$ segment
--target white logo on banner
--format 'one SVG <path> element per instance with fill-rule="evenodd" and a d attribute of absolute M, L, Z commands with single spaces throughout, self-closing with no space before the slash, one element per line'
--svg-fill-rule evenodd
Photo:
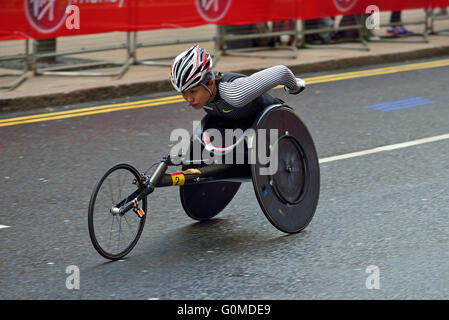
<path fill-rule="evenodd" d="M 345 12 L 349 10 L 356 4 L 358 0 L 334 0 L 334 3 L 335 5 L 340 11 Z"/>
<path fill-rule="evenodd" d="M 196 6 L 199 13 L 203 19 L 209 22 L 215 22 L 223 18 L 227 12 L 230 6 L 232 0 L 196 0 Z"/>
<path fill-rule="evenodd" d="M 38 31 L 42 33 L 50 33 L 58 29 L 65 20 L 66 14 L 65 10 L 68 5 L 70 5 L 70 0 L 25 0 L 25 9 L 27 18 L 30 24 Z"/>

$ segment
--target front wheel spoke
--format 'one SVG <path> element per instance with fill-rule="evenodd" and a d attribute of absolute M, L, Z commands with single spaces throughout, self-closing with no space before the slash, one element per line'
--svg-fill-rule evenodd
<path fill-rule="evenodd" d="M 108 180 L 108 184 L 110 193 L 111 201 L 112 205 L 114 205 L 114 201 L 111 182 L 112 181 Z"/>
<path fill-rule="evenodd" d="M 125 221 L 129 227 L 131 235 L 131 240 L 132 240 L 136 237 L 137 233 L 138 232 L 133 232 L 134 228 L 131 225 L 125 215 L 124 217 Z"/>
<path fill-rule="evenodd" d="M 109 212 L 111 211 L 107 212 L 106 212 L 105 216 L 104 225 L 106 225 L 108 221 L 111 217 L 113 217 L 111 213 Z"/>
<path fill-rule="evenodd" d="M 119 248 L 121 237 L 121 217 L 118 218 L 119 224 L 119 228 L 118 239 L 117 246 L 117 250 L 118 252 Z"/>
<path fill-rule="evenodd" d="M 111 248 L 111 244 L 113 231 L 113 226 L 115 218 L 115 216 L 113 216 L 113 218 L 111 222 L 111 226 L 109 236 L 109 244 L 108 248 Z"/>

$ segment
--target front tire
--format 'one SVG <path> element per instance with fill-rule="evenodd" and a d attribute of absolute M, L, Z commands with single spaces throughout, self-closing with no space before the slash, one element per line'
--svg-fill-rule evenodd
<path fill-rule="evenodd" d="M 133 249 L 140 237 L 145 223 L 147 210 L 147 199 L 143 198 L 137 206 L 146 213 L 141 217 L 132 209 L 124 214 L 118 214 L 111 209 L 115 207 L 122 201 L 128 202 L 132 200 L 131 195 L 139 189 L 141 179 L 139 173 L 133 166 L 124 163 L 120 163 L 113 166 L 105 172 L 96 185 L 92 193 L 89 205 L 88 214 L 88 220 L 89 234 L 93 245 L 99 254 L 108 259 L 113 260 L 117 260 L 123 258 Z"/>

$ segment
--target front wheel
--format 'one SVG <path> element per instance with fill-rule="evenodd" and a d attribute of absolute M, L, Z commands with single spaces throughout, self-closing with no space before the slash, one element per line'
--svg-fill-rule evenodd
<path fill-rule="evenodd" d="M 136 194 L 140 191 L 140 185 L 141 178 L 139 173 L 133 166 L 123 163 L 115 165 L 106 171 L 95 187 L 90 200 L 88 212 L 88 224 L 90 237 L 93 245 L 100 255 L 111 260 L 117 260 L 122 258 L 126 255 L 133 249 L 141 235 L 146 219 L 147 205 L 147 201 L 146 197 L 139 202 L 135 210 L 131 210 L 123 214 L 117 210 L 120 206 L 134 199 Z"/>

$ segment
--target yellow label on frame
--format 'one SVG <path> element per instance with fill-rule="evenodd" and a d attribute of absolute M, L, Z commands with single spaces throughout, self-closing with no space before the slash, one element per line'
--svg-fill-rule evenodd
<path fill-rule="evenodd" d="M 184 185 L 185 181 L 185 177 L 183 173 L 179 172 L 177 173 L 173 173 L 171 176 L 173 184 L 171 185 L 176 186 L 176 185 L 180 186 Z"/>

